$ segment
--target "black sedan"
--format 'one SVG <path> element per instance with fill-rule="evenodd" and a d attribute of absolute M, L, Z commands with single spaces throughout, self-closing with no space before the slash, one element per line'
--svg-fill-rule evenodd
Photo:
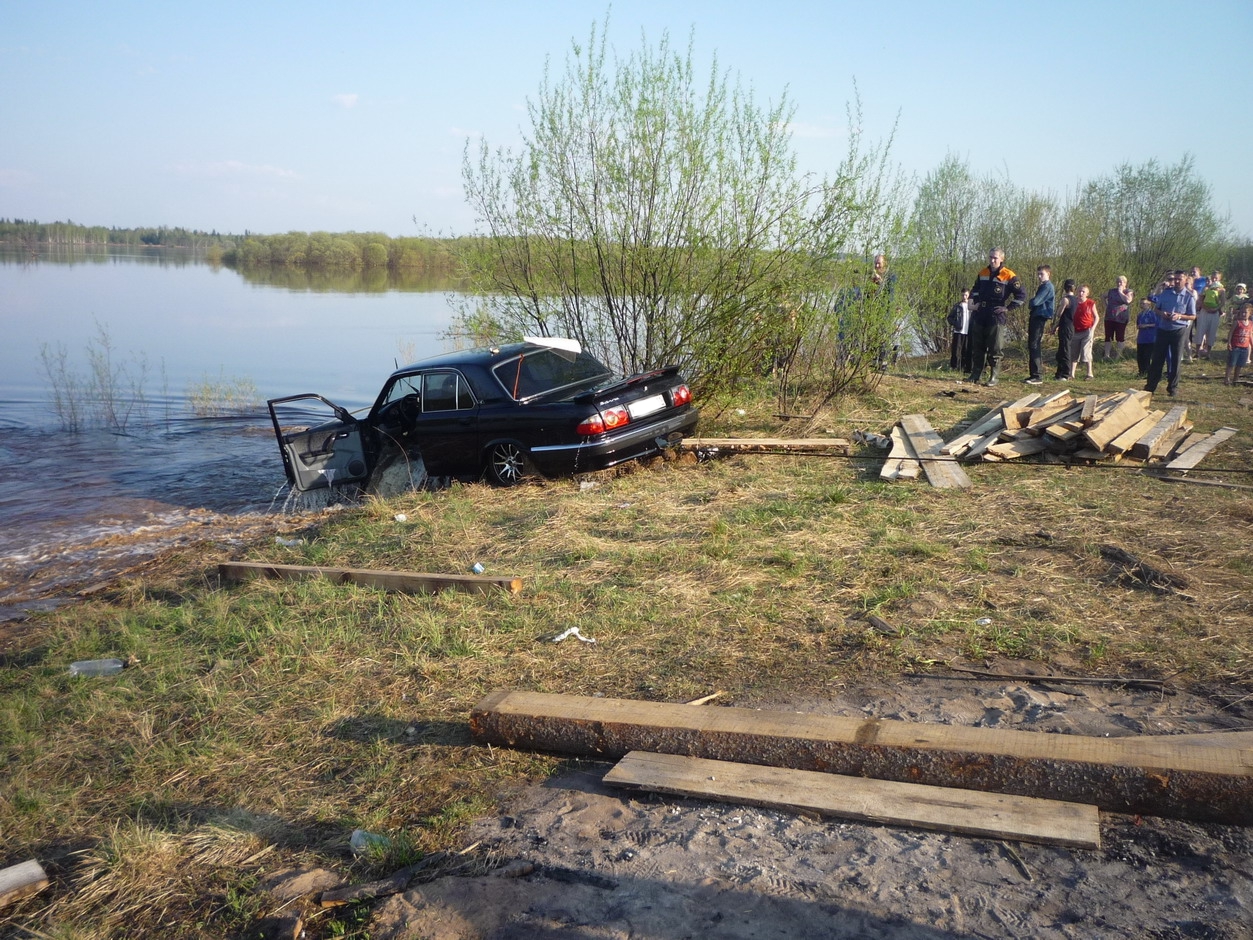
<path fill-rule="evenodd" d="M 268 404 L 288 480 L 297 492 L 352 485 L 373 492 L 395 489 L 397 480 L 411 485 L 429 477 L 480 478 L 505 486 L 519 483 L 531 470 L 550 477 L 604 469 L 623 462 L 660 453 L 694 431 L 698 416 L 687 385 L 673 366 L 620 379 L 572 340 L 543 338 L 516 344 L 458 352 L 420 361 L 391 373 L 367 416 L 360 418 L 319 395 L 308 393 L 271 400 Z M 283 423 L 294 414 L 306 414 L 325 409 L 329 421 L 295 431 Z M 393 484 L 381 485 L 388 474 Z"/>

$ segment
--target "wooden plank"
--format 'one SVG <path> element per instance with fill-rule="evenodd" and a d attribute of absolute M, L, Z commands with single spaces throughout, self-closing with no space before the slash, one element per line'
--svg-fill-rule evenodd
<path fill-rule="evenodd" d="M 470 712 L 471 733 L 482 743 L 614 760 L 638 750 L 1030 796 L 1097 805 L 1106 810 L 1253 825 L 1253 749 L 1172 745 L 1170 736 L 1109 738 L 989 728 L 978 728 L 723 707 L 697 709 L 685 705 L 523 692 L 499 692 L 489 695 Z"/>
<path fill-rule="evenodd" d="M 1040 394 L 1030 394 L 1002 408 L 1002 413 L 1005 429 L 1014 430 L 1023 427 L 1030 410 L 1047 397 Z"/>
<path fill-rule="evenodd" d="M 1129 451 L 1135 443 L 1165 415 L 1165 411 L 1155 410 L 1149 412 L 1145 417 L 1108 443 L 1105 449 L 1115 456 L 1121 455 Z"/>
<path fill-rule="evenodd" d="M 1085 396 L 1082 405 L 1081 419 L 1086 423 L 1090 423 L 1094 420 L 1098 403 L 1098 396 L 1094 394 Z"/>
<path fill-rule="evenodd" d="M 954 456 L 958 456 L 972 444 L 994 430 L 998 431 L 1004 428 L 1002 409 L 1010 403 L 1004 400 L 987 412 L 964 432 L 953 440 L 945 444 L 941 449 L 941 453 Z"/>
<path fill-rule="evenodd" d="M 847 456 L 852 454 L 853 446 L 851 442 L 842 438 L 793 439 L 785 438 L 705 438 L 685 438 L 679 445 L 682 449 L 691 451 L 714 450 L 739 453 L 782 452 L 811 453 L 837 453 Z"/>
<path fill-rule="evenodd" d="M 1187 409 L 1185 405 L 1177 405 L 1171 409 L 1158 423 L 1138 440 L 1132 447 L 1130 452 L 1131 456 L 1144 460 L 1159 452 L 1166 438 L 1186 419 Z"/>
<path fill-rule="evenodd" d="M 961 488 L 971 486 L 971 481 L 953 459 L 941 454 L 943 440 L 922 415 L 915 414 L 902 417 L 900 424 L 908 444 L 914 450 L 932 486 L 938 488 Z"/>
<path fill-rule="evenodd" d="M 894 426 L 891 431 L 892 447 L 880 473 L 880 478 L 884 480 L 894 480 L 900 478 L 914 478 L 920 473 L 920 468 L 908 447 L 903 433 L 898 426 Z"/>
<path fill-rule="evenodd" d="M 1195 467 L 1219 445 L 1237 433 L 1237 429 L 1225 426 L 1216 431 L 1205 440 L 1186 450 L 1168 464 L 1165 469 L 1170 470 L 1186 471 Z"/>
<path fill-rule="evenodd" d="M 632 751 L 604 776 L 604 783 L 676 795 L 710 799 L 892 825 L 897 825 L 999 839 L 1008 839 L 1089 849 L 1100 848 L 1099 812 L 1096 806 L 823 773 L 645 752 Z"/>
<path fill-rule="evenodd" d="M 1142 419 L 1146 412 L 1144 405 L 1135 397 L 1128 397 L 1121 402 L 1108 414 L 1085 429 L 1083 434 L 1092 447 L 1103 450 L 1108 443 L 1128 428 Z"/>
<path fill-rule="evenodd" d="M 34 895 L 49 885 L 48 876 L 40 864 L 34 860 L 29 860 L 0 870 L 0 907 Z"/>
<path fill-rule="evenodd" d="M 1204 441 L 1209 439 L 1210 435 L 1204 432 L 1198 432 L 1192 429 L 1192 422 L 1187 422 L 1189 433 L 1167 452 L 1167 459 L 1173 459 L 1179 457 L 1187 450 Z"/>
<path fill-rule="evenodd" d="M 400 593 L 433 593 L 444 590 L 450 590 L 480 594 L 499 589 L 514 593 L 522 591 L 522 579 L 514 577 L 495 577 L 483 575 L 457 575 L 314 566 L 244 562 L 219 563 L 219 575 L 224 580 L 239 581 L 255 578 L 294 580 L 321 578 L 342 584 L 348 583 L 369 586 Z"/>
<path fill-rule="evenodd" d="M 1167 461 L 1177 448 L 1191 435 L 1193 423 L 1189 420 L 1162 440 L 1159 447 L 1152 456 L 1152 460 Z"/>
<path fill-rule="evenodd" d="M 1006 443 L 999 443 L 989 447 L 987 453 L 1002 459 L 1013 459 L 1024 456 L 1029 456 L 1043 452 L 1049 446 L 1043 438 L 1035 437 Z"/>
<path fill-rule="evenodd" d="M 988 448 L 997 442 L 999 438 L 1000 431 L 995 430 L 971 445 L 963 455 L 966 460 L 973 460 L 982 457 L 986 452 Z"/>
<path fill-rule="evenodd" d="M 1066 392 L 1064 396 L 1048 403 L 1032 408 L 1028 415 L 1026 427 L 1045 425 L 1066 419 L 1061 416 L 1073 410 L 1081 410 L 1082 406 L 1076 404 L 1070 394 Z"/>

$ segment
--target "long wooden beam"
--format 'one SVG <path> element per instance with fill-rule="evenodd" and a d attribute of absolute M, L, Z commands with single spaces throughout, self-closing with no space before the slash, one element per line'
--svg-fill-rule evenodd
<path fill-rule="evenodd" d="M 1253 748 L 1172 744 L 1169 736 L 1106 738 L 754 710 L 725 707 L 697 709 L 682 705 L 519 692 L 498 692 L 488 696 L 470 712 L 471 732 L 483 743 L 615 760 L 637 750 L 1030 796 L 1097 805 L 1106 810 L 1241 824 L 1253 824 Z"/>
<path fill-rule="evenodd" d="M 432 593 L 449 590 L 480 594 L 499 589 L 516 594 L 522 590 L 522 579 L 514 577 L 496 577 L 481 575 L 458 575 L 363 569 L 246 562 L 219 563 L 219 575 L 224 580 L 240 581 L 255 578 L 294 580 L 321 578 L 342 584 L 350 583 L 369 586 L 400 593 Z"/>
<path fill-rule="evenodd" d="M 1100 846 L 1099 817 L 1097 806 L 841 775 L 633 751 L 604 776 L 604 783 L 656 792 L 813 813 L 828 816 L 994 838 L 1094 849 Z"/>

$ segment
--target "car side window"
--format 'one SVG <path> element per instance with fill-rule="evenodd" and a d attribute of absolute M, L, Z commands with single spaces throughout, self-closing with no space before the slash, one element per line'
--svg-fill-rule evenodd
<path fill-rule="evenodd" d="M 409 395 L 415 395 L 419 393 L 419 383 L 420 377 L 415 375 L 405 375 L 394 381 L 384 397 L 383 406 L 404 398 Z"/>
<path fill-rule="evenodd" d="M 450 411 L 473 408 L 474 401 L 467 384 L 457 372 L 435 372 L 424 374 L 423 379 L 422 399 L 424 413 Z"/>

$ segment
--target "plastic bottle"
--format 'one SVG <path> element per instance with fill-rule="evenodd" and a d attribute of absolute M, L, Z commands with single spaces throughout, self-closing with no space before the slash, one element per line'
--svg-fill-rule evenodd
<path fill-rule="evenodd" d="M 121 659 L 112 658 L 106 659 L 73 662 L 68 669 L 71 676 L 108 676 L 113 675 L 123 670 L 125 664 Z"/>

